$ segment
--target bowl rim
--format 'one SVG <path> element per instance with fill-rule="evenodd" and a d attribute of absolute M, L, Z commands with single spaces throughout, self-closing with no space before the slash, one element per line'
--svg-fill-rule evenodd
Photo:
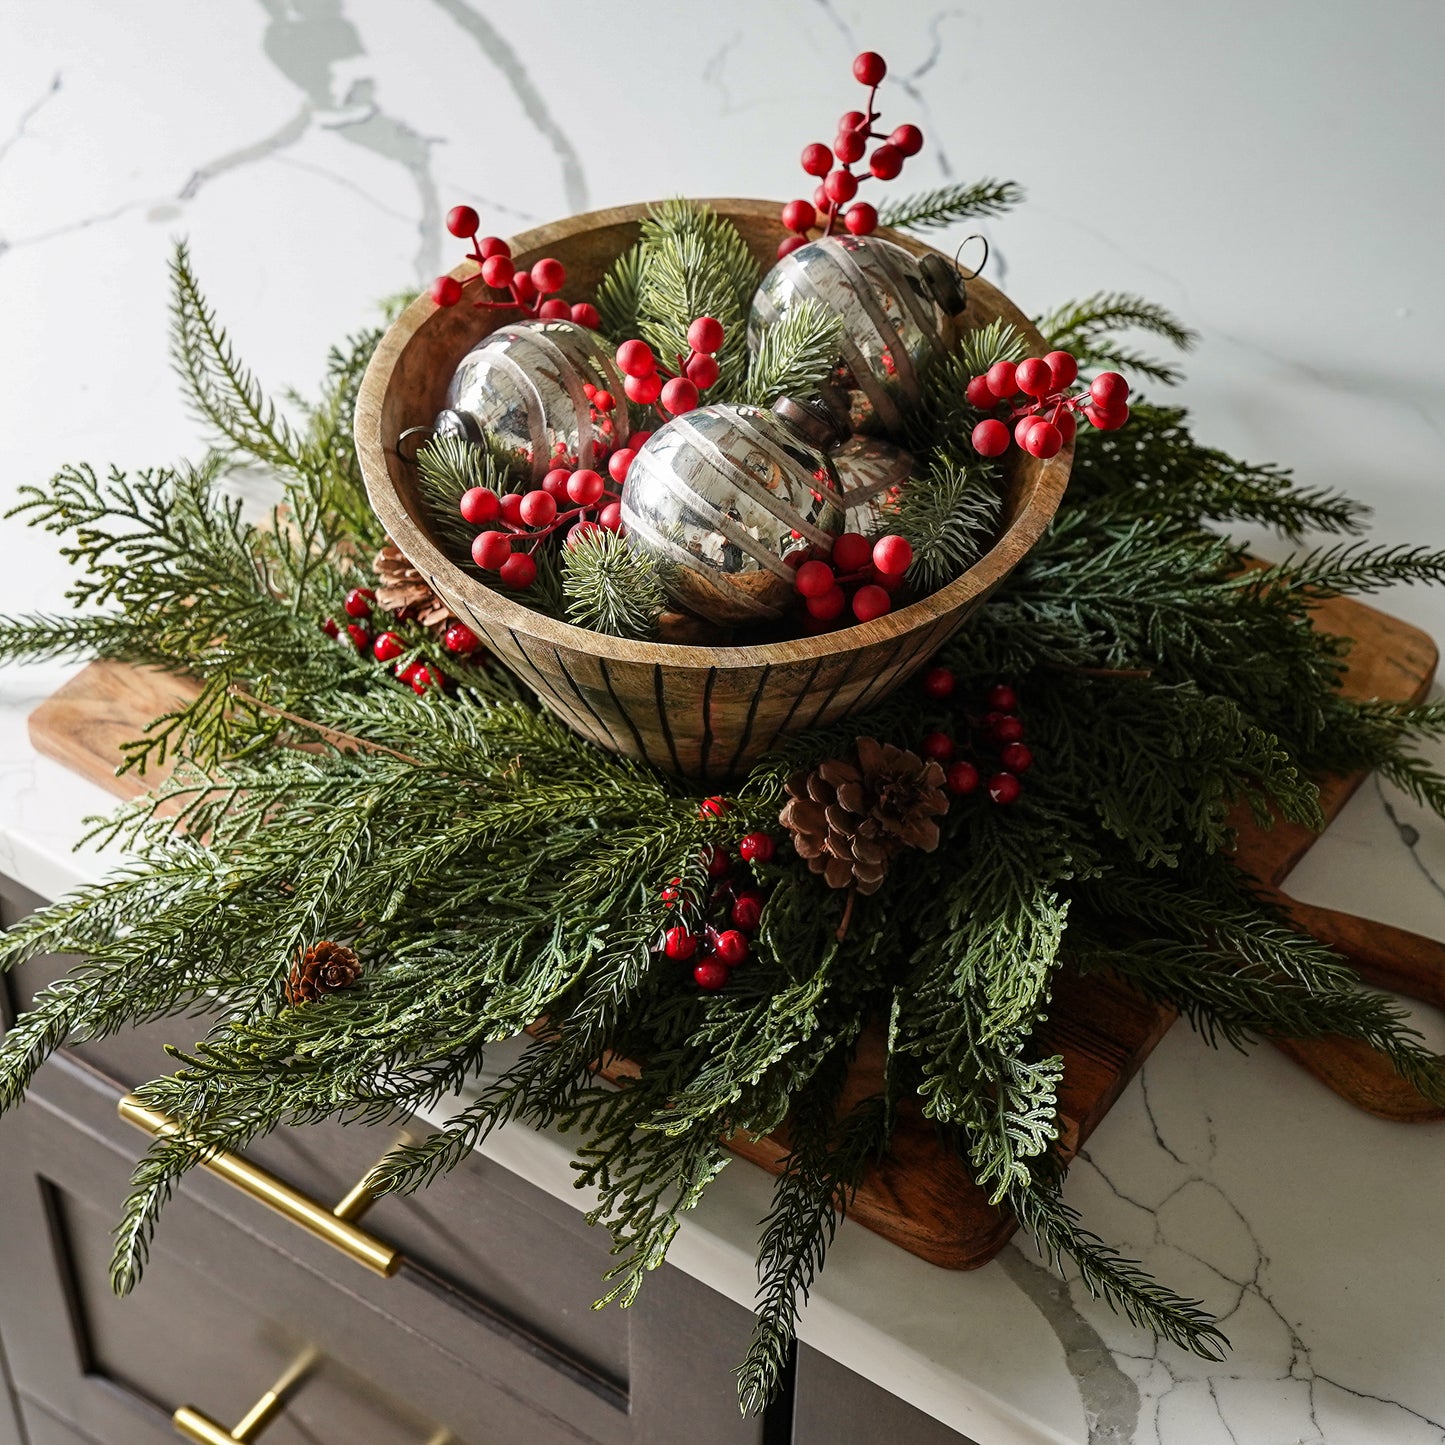
<path fill-rule="evenodd" d="M 1070 478 L 1074 447 L 1072 439 L 1056 456 L 1041 463 L 1015 517 L 976 563 L 943 587 L 881 618 L 814 635 L 757 644 L 704 646 L 623 639 L 545 616 L 470 576 L 443 552 L 403 501 L 391 476 L 388 444 L 382 432 L 383 401 L 395 366 L 423 328 L 441 310 L 424 291 L 393 322 L 376 348 L 363 377 L 355 408 L 354 439 L 366 489 L 391 542 L 423 573 L 445 575 L 478 615 L 551 645 L 621 663 L 678 668 L 739 669 L 810 662 L 866 645 L 898 640 L 951 617 L 1002 581 L 1041 537 L 1054 516 Z M 659 202 L 649 201 L 583 212 L 521 232 L 509 240 L 514 254 L 525 255 L 582 233 L 642 221 Z M 721 214 L 775 219 L 782 203 L 746 198 L 696 198 Z M 1042 353 L 1046 345 L 1036 328 L 1003 293 L 979 278 L 968 284 L 983 291 Z M 916 254 L 944 254 L 905 234 L 882 227 L 876 234 Z M 462 280 L 473 273 L 466 260 L 451 272 Z"/>

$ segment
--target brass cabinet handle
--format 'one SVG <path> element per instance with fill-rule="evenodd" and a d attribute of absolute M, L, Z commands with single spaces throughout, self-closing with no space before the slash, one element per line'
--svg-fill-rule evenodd
<path fill-rule="evenodd" d="M 228 1151 L 215 1150 L 203 1162 L 205 1167 L 250 1197 L 342 1252 L 349 1258 L 384 1277 L 393 1276 L 403 1263 L 402 1253 L 357 1227 L 354 1222 L 374 1201 L 364 1179 L 331 1211 L 285 1184 L 269 1172 Z M 171 1118 L 146 1106 L 132 1094 L 120 1099 L 117 1112 L 122 1119 L 157 1138 L 181 1135 L 183 1129 Z M 221 1434 L 207 1439 L 247 1439 Z"/>
<path fill-rule="evenodd" d="M 232 1429 L 228 1430 L 210 1417 L 188 1405 L 181 1406 L 172 1414 L 172 1424 L 178 1434 L 197 1445 L 248 1445 L 256 1440 L 284 1409 L 288 1401 L 308 1376 L 320 1357 L 314 1349 L 308 1349 L 298 1358 Z"/>

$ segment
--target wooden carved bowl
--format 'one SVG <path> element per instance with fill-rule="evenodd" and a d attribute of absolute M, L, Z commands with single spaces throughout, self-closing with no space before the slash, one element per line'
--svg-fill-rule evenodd
<path fill-rule="evenodd" d="M 448 382 L 461 357 L 498 323 L 499 314 L 463 305 L 441 310 L 425 295 L 410 305 L 384 336 L 364 377 L 356 408 L 355 439 L 370 499 L 390 537 L 455 614 L 572 729 L 603 748 L 688 777 L 722 778 L 744 770 L 788 734 L 841 718 L 880 700 L 911 676 L 1017 566 L 1047 527 L 1066 488 L 1073 446 L 1044 462 L 1011 448 L 1001 533 L 987 554 L 947 587 L 878 619 L 817 636 L 748 646 L 711 647 L 640 642 L 602 635 L 545 617 L 485 584 L 444 555 L 420 496 L 413 467 L 397 455 L 397 438 L 406 427 L 429 422 L 441 407 Z M 553 255 L 567 267 L 569 300 L 590 298 L 610 263 L 637 239 L 646 204 L 586 213 L 524 232 L 511 242 L 519 267 Z M 780 233 L 777 203 L 723 198 L 708 203 L 736 223 L 764 268 L 772 263 Z M 1040 334 L 1007 298 L 981 279 L 969 283 L 965 326 L 980 326 L 1002 315 L 1024 333 L 1035 355 L 1047 350 Z M 905 235 L 886 231 L 887 237 L 918 255 L 932 249 Z"/>

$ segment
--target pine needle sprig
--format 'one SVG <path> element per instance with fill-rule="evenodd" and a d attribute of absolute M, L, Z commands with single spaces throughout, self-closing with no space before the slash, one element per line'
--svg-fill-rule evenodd
<path fill-rule="evenodd" d="M 816 397 L 837 362 L 843 319 L 815 298 L 804 298 L 780 321 L 764 329 L 754 351 L 741 398 L 752 406 L 765 407 L 783 396 L 804 400 Z"/>
<path fill-rule="evenodd" d="M 609 267 L 597 289 L 595 303 L 600 314 L 602 334 L 615 344 L 634 337 L 637 331 L 646 262 L 646 252 L 643 244 L 639 241 L 623 251 Z"/>
<path fill-rule="evenodd" d="M 969 184 L 953 184 L 888 202 L 879 209 L 879 224 L 884 227 L 919 232 L 944 228 L 960 220 L 1001 215 L 1020 203 L 1024 197 L 1023 188 L 1015 182 L 987 179 Z"/>
<path fill-rule="evenodd" d="M 1119 292 L 1099 292 L 1063 306 L 1037 319 L 1037 325 L 1051 348 L 1071 351 L 1084 369 L 1117 368 L 1168 385 L 1176 384 L 1183 376 L 1179 368 L 1122 347 L 1116 338 L 1120 331 L 1140 330 L 1164 339 L 1182 351 L 1190 351 L 1199 337 L 1165 308 L 1136 295 Z"/>
<path fill-rule="evenodd" d="M 635 548 L 615 532 L 600 529 L 583 534 L 568 543 L 562 562 L 562 584 L 567 620 L 575 625 L 612 636 L 636 639 L 655 637 L 659 618 L 669 605 L 666 585 L 668 568 L 664 560 Z"/>
<path fill-rule="evenodd" d="M 963 468 L 938 464 L 916 477 L 885 512 L 888 527 L 906 538 L 914 549 L 908 576 L 909 583 L 923 595 L 943 586 L 976 562 L 996 533 L 1001 513 L 1000 494 L 993 467 L 982 464 Z"/>

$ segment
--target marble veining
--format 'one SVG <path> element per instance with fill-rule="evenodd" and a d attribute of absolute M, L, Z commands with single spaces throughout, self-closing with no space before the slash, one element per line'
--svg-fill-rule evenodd
<path fill-rule="evenodd" d="M 924 127 L 926 150 L 878 199 L 983 174 L 1018 178 L 1032 198 L 1019 212 L 937 238 L 951 246 L 975 228 L 991 236 L 991 273 L 1030 314 L 1094 289 L 1134 289 L 1179 307 L 1203 335 L 1184 398 L 1205 441 L 1294 464 L 1310 482 L 1344 486 L 1372 505 L 1382 541 L 1445 540 L 1438 490 L 1445 450 L 1435 339 L 1445 327 L 1445 290 L 1433 240 L 1445 223 L 1445 195 L 1420 186 L 1417 137 L 1445 127 L 1445 105 L 1430 60 L 1445 42 L 1445 15 L 1387 15 L 1356 1 L 1326 8 L 1255 7 L 1222 25 L 1213 11 L 1121 1 L 1034 13 L 906 0 L 883 13 L 859 0 L 752 0 L 697 7 L 645 0 L 612 11 L 548 0 L 510 11 L 468 0 L 264 0 L 215 8 L 162 0 L 125 16 L 95 0 L 8 8 L 0 64 L 0 415 L 11 489 L 80 457 L 138 466 L 198 450 L 199 429 L 172 397 L 164 334 L 165 257 L 183 233 L 238 347 L 273 389 L 310 386 L 331 341 L 370 320 L 373 299 L 425 281 L 461 254 L 440 225 L 446 207 L 466 199 L 496 232 L 653 194 L 799 194 L 797 151 L 861 98 L 846 69 L 855 50 L 875 45 L 893 62 L 883 118 Z M 1343 1104 L 1274 1051 L 1211 1052 L 1181 1024 L 1166 1038 L 1072 1168 L 1065 1195 L 1097 1233 L 1221 1315 L 1235 1350 L 1217 1365 L 1152 1342 L 1019 1244 L 968 1276 L 938 1271 L 847 1224 L 801 1321 L 804 1339 L 985 1445 L 1445 1445 L 1445 1381 L 1436 1362 L 1445 1274 L 1439 1247 L 1440 1133 L 1374 1121 Z M 1445 938 L 1445 824 L 1405 794 L 1377 780 L 1358 794 L 1288 883 L 1295 895 Z M 0 870 L 49 897 L 101 873 L 113 857 L 72 847 L 110 798 L 30 749 L 24 719 L 77 665 L 0 669 Z M 673 1259 L 731 1299 L 751 1303 L 753 1242 L 770 1187 L 761 1172 L 737 1165 L 681 1230 Z M 0 613 L 61 605 L 66 576 L 50 545 L 1 519 Z M 485 1146 L 493 1157 L 578 1207 L 566 1140 L 509 1127 Z M 1380 604 L 1445 635 L 1445 593 L 1406 587 Z M 79 321 L 99 365 L 79 376 L 72 354 Z M 268 504 L 264 478 L 236 481 L 252 512 Z M 1445 1018 L 1417 1009 L 1425 1037 L 1445 1047 Z"/>

